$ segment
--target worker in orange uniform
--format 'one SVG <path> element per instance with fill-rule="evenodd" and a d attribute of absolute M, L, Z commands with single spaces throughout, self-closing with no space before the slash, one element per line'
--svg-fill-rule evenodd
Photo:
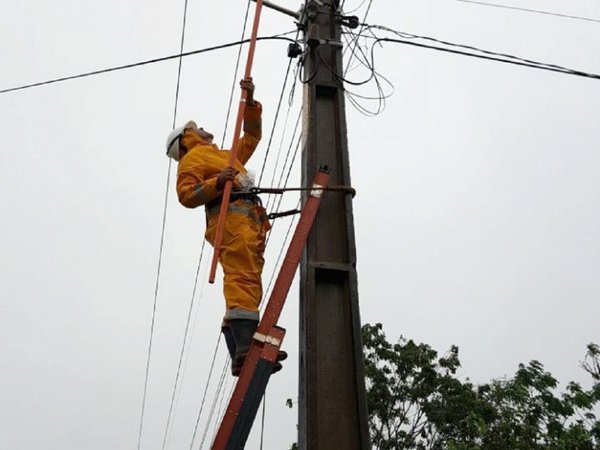
<path fill-rule="evenodd" d="M 190 121 L 170 134 L 167 141 L 167 155 L 178 162 L 177 193 L 180 201 L 185 207 L 192 208 L 205 205 L 207 225 L 205 237 L 210 244 L 214 244 L 223 190 L 227 181 L 232 181 L 232 188 L 219 259 L 224 273 L 223 290 L 226 303 L 226 313 L 221 327 L 232 361 L 232 375 L 239 376 L 259 321 L 259 306 L 262 296 L 262 282 L 261 278 L 264 261 L 263 257 L 266 235 L 270 227 L 266 213 L 257 195 L 250 192 L 253 184 L 244 166 L 253 154 L 261 138 L 262 132 L 261 119 L 262 105 L 253 99 L 255 88 L 252 78 L 241 80 L 241 88 L 247 92 L 243 126 L 244 133 L 239 142 L 237 157 L 233 167 L 229 167 L 230 150 L 221 150 L 213 142 L 214 135 Z M 281 350 L 278 361 L 285 359 L 288 355 Z M 281 364 L 277 362 L 272 372 L 281 370 Z"/>

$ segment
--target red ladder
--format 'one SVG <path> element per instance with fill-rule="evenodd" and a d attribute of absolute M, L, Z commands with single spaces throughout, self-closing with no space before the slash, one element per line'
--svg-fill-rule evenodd
<path fill-rule="evenodd" d="M 265 391 L 286 330 L 276 325 L 284 305 L 309 234 L 329 180 L 329 169 L 325 166 L 320 168 L 314 179 L 311 190 L 301 213 L 300 218 L 283 262 L 263 316 L 259 324 L 252 344 L 217 434 L 211 450 L 243 450 Z"/>

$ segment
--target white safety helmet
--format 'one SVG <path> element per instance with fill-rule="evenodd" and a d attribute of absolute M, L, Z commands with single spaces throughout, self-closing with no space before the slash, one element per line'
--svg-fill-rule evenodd
<path fill-rule="evenodd" d="M 175 129 L 170 133 L 167 139 L 166 146 L 167 151 L 166 155 L 176 161 L 179 161 L 179 157 L 180 139 L 186 129 L 190 128 L 197 129 L 197 124 L 193 121 L 189 121 L 184 125 Z"/>

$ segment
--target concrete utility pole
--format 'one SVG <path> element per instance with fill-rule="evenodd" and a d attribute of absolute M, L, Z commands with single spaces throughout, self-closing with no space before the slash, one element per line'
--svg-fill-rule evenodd
<path fill-rule="evenodd" d="M 299 450 L 370 450 L 364 378 L 364 371 L 356 269 L 356 249 L 351 196 L 340 192 L 328 192 L 322 202 L 301 261 L 300 302 Z M 262 0 L 265 6 L 296 18 L 305 35 L 304 74 L 305 83 L 304 100 L 304 143 L 302 157 L 302 186 L 308 186 L 320 167 L 325 166 L 332 168 L 329 185 L 351 186 L 344 99 L 341 30 L 342 22 L 353 27 L 359 25 L 356 17 L 340 17 L 339 0 L 307 0 L 306 6 L 299 12 L 290 11 L 267 0 Z"/>
<path fill-rule="evenodd" d="M 356 248 L 351 195 L 330 192 L 325 195 L 310 235 L 301 265 L 300 298 L 300 375 L 299 398 L 299 449 L 304 450 L 365 450 L 370 448 L 364 379 L 364 372 L 356 268 Z M 344 91 L 341 78 L 343 71 L 339 0 L 308 0 L 302 16 L 306 42 L 305 62 L 304 145 L 302 157 L 302 185 L 307 187 L 321 165 L 332 167 L 330 185 L 351 186 L 345 114 Z"/>

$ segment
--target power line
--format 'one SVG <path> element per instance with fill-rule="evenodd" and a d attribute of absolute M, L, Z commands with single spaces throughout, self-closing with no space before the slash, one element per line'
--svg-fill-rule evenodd
<path fill-rule="evenodd" d="M 272 128 L 266 150 L 258 181 L 258 186 L 261 183 L 265 168 L 266 163 L 270 152 L 272 140 L 273 138 L 280 111 L 290 71 L 292 62 L 292 58 L 290 56 L 288 63 L 281 91 L 276 110 Z M 297 41 L 299 35 L 300 29 L 296 34 L 295 40 Z M 288 104 L 288 116 L 290 109 L 292 105 Z M 284 129 L 287 124 L 287 115 L 286 117 L 286 121 L 284 125 Z"/>
<path fill-rule="evenodd" d="M 216 392 L 215 396 L 213 400 L 205 428 L 202 437 L 199 448 L 202 449 L 208 433 L 216 408 L 218 401 L 219 395 L 224 391 L 223 387 L 225 382 L 229 364 L 229 359 L 226 359 Z M 215 419 L 218 421 L 218 417 Z M 192 444 L 193 447 L 193 441 Z M 189 449 L 192 450 L 192 448 Z"/>
<path fill-rule="evenodd" d="M 0 90 L 0 94 L 12 92 L 71 80 L 93 76 L 152 64 L 199 54 L 231 47 L 244 44 L 249 43 L 250 39 L 243 40 L 229 43 L 177 54 L 128 64 L 79 74 L 75 75 L 62 77 L 34 83 L 4 89 Z M 257 37 L 257 40 L 281 40 L 289 42 L 296 42 L 292 39 L 284 36 L 295 32 L 296 31 L 283 33 L 278 35 L 261 37 Z"/>
<path fill-rule="evenodd" d="M 586 72 L 579 71 L 562 66 L 528 59 L 505 53 L 496 52 L 483 49 L 470 45 L 460 44 L 431 37 L 402 32 L 384 26 L 374 25 L 370 29 L 377 29 L 390 32 L 404 39 L 421 39 L 445 45 L 451 47 L 455 47 L 463 49 L 472 50 L 476 52 L 482 53 L 496 57 L 506 58 L 538 66 L 550 67 L 560 71 L 584 73 L 588 73 Z"/>
<path fill-rule="evenodd" d="M 359 40 L 363 32 L 368 25 L 365 24 L 366 20 L 371 8 L 373 0 L 370 0 L 362 20 L 361 27 L 358 33 L 355 38 L 355 43 L 356 41 L 355 47 L 359 47 Z M 355 50 L 350 47 L 351 54 L 347 62 L 346 68 L 345 68 L 344 72 L 344 76 L 350 67 L 352 59 L 355 55 Z"/>
<path fill-rule="evenodd" d="M 163 450 L 167 447 L 167 440 L 175 403 L 175 399 L 180 376 L 183 359 L 187 341 L 194 304 L 194 300 L 198 284 L 199 274 L 205 248 L 206 244 L 206 240 L 203 240 L 200 254 L 193 288 L 185 328 L 183 340 L 180 352 L 179 360 L 171 398 L 167 421 L 165 428 L 162 447 Z"/>
<path fill-rule="evenodd" d="M 600 23 L 600 19 L 589 18 L 580 16 L 570 15 L 540 10 L 533 9 L 499 4 L 480 1 L 472 0 L 454 0 L 454 1 L 473 4 L 491 7 L 514 10 L 526 12 L 535 13 L 559 17 L 592 22 Z"/>
<path fill-rule="evenodd" d="M 159 251 L 154 296 L 150 333 L 145 372 L 145 377 L 142 404 L 140 422 L 138 436 L 138 450 L 140 450 L 143 428 L 149 373 L 154 331 L 159 284 L 161 270 L 166 224 L 168 202 L 171 172 L 172 162 L 169 157 L 168 169 L 164 201 L 163 213 Z M 176 88 L 172 125 L 173 129 L 176 122 L 180 88 L 180 84 L 182 64 L 182 57 L 179 57 Z M 183 53 L 187 15 L 188 0 L 185 0 L 180 45 L 180 53 Z"/>
<path fill-rule="evenodd" d="M 385 38 L 380 38 L 375 40 L 373 47 L 380 42 L 390 42 L 430 49 L 439 51 L 482 59 L 510 64 L 537 69 L 550 71 L 554 72 L 600 80 L 600 75 L 581 71 L 559 66 L 552 65 L 544 63 L 525 60 L 517 57 L 512 57 L 515 59 L 510 59 L 479 54 L 448 48 L 433 46 L 405 40 Z M 492 54 L 492 52 L 485 52 Z"/>
<path fill-rule="evenodd" d="M 219 330 L 218 336 L 217 343 L 216 343 L 210 368 L 202 399 L 194 429 L 190 446 L 190 450 L 192 450 L 195 439 L 200 421 L 201 415 L 203 411 L 206 399 L 207 393 L 210 383 L 219 346 L 221 339 L 221 333 Z M 229 363 L 228 358 L 225 363 L 225 368 L 222 370 L 226 370 Z"/>
<path fill-rule="evenodd" d="M 370 52 L 371 63 L 366 65 L 371 70 L 371 74 L 367 79 L 357 82 L 351 82 L 338 75 L 343 81 L 355 85 L 361 85 L 367 83 L 373 78 L 374 58 L 374 50 L 377 44 L 383 42 L 390 42 L 403 44 L 445 52 L 516 65 L 543 70 L 551 71 L 571 75 L 595 79 L 600 79 L 600 75 L 594 73 L 586 72 L 558 65 L 523 58 L 513 55 L 491 51 L 468 45 L 459 44 L 430 37 L 411 34 L 394 30 L 384 26 L 376 25 L 368 25 L 368 29 L 378 29 L 383 31 L 390 32 L 405 39 L 400 39 L 380 38 L 375 35 L 365 37 L 373 40 Z M 474 52 L 469 52 L 443 47 L 428 45 L 411 41 L 415 39 L 422 39 L 461 49 L 471 50 Z"/>

